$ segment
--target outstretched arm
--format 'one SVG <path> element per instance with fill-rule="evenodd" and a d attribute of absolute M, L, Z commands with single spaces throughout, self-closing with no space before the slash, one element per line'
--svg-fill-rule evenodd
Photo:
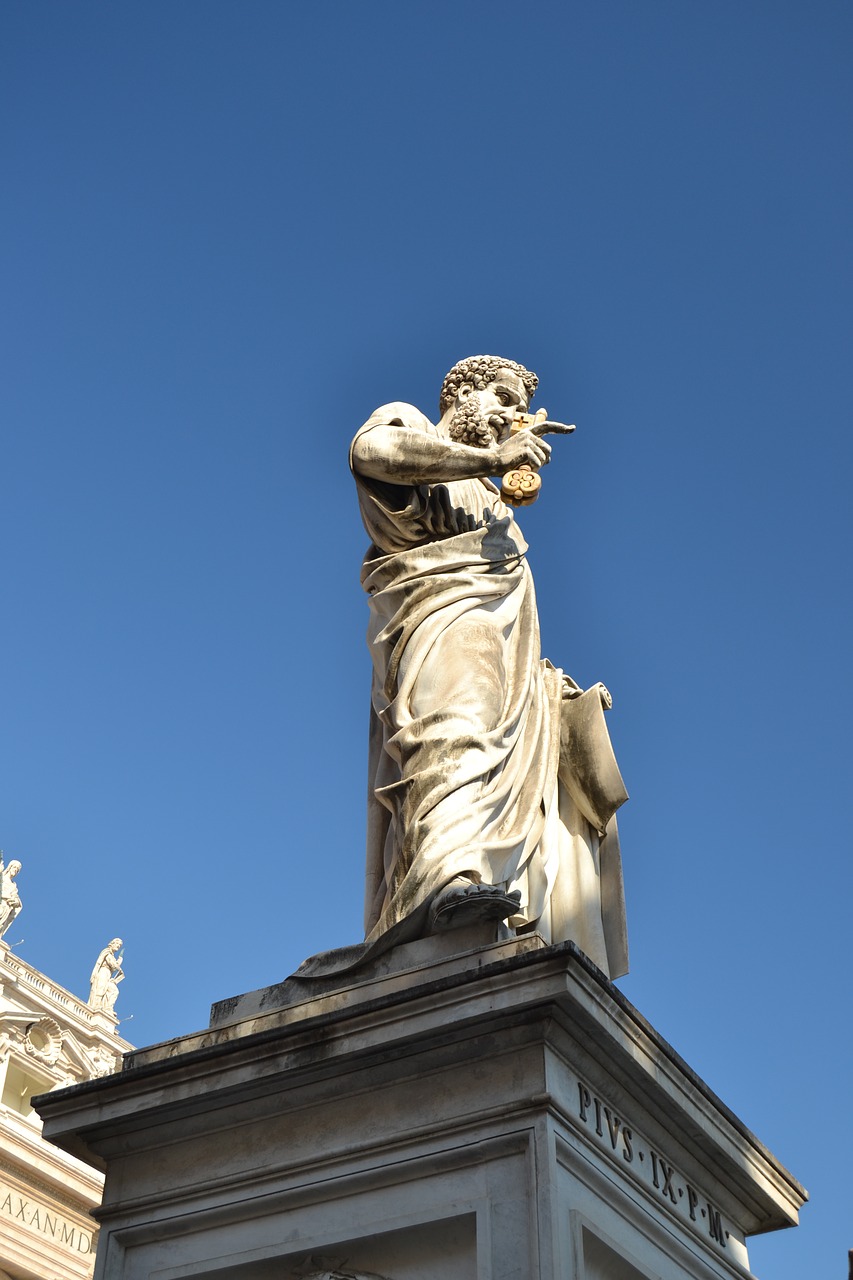
<path fill-rule="evenodd" d="M 369 478 L 394 484 L 413 485 L 444 483 L 456 480 L 497 476 L 524 464 L 536 469 L 548 462 L 551 448 L 531 430 L 524 430 L 486 448 L 480 448 L 432 436 L 412 428 L 378 424 L 360 435 L 353 444 L 352 457 L 354 469 Z"/>

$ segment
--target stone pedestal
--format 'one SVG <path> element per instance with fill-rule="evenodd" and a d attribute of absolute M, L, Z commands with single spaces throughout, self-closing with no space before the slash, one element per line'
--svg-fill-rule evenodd
<path fill-rule="evenodd" d="M 806 1193 L 571 942 L 549 948 L 536 935 L 499 942 L 451 934 L 400 947 L 356 976 L 316 982 L 295 980 L 215 1006 L 209 1030 L 129 1054 L 122 1074 L 39 1099 L 45 1136 L 107 1173 L 96 1280 L 175 1280 L 189 1276 L 224 1280 L 293 1280 L 310 1275 L 379 1276 L 395 1280 L 704 1280 L 748 1276 L 747 1235 L 794 1224 Z"/>

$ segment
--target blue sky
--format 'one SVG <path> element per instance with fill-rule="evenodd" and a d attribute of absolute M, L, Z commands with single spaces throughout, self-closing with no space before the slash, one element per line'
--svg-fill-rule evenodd
<path fill-rule="evenodd" d="M 118 932 L 127 942 L 121 1033 L 142 1045 L 205 1026 L 210 1002 L 281 979 L 307 955 L 360 937 L 369 672 L 359 566 L 365 543 L 346 459 L 349 438 L 377 404 L 401 398 L 433 413 L 443 373 L 464 354 L 508 354 L 540 372 L 540 403 L 579 430 L 556 444 L 539 504 L 522 515 L 539 596 L 544 652 L 584 685 L 603 678 L 615 696 L 609 725 L 632 798 L 621 814 L 633 971 L 619 986 L 812 1193 L 800 1229 L 752 1241 L 752 1269 L 766 1280 L 841 1274 L 852 1239 L 850 1179 L 850 639 L 851 8 L 831 0 L 603 0 L 599 3 L 182 1 L 13 3 L 2 11 L 3 323 L 3 701 L 1 848 L 21 861 L 22 914 L 6 938 L 24 958 L 82 995 L 97 951 Z"/>

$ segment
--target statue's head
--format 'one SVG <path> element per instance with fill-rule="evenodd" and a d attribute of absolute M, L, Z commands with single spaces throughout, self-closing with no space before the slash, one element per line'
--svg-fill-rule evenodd
<path fill-rule="evenodd" d="M 538 384 L 538 376 L 516 362 L 504 358 L 486 355 L 469 357 L 457 363 L 446 375 L 441 389 L 439 411 L 442 416 L 458 397 L 460 390 L 467 385 L 472 390 L 481 391 L 497 381 L 502 371 L 514 374 L 524 387 L 528 404 L 535 392 Z"/>
<path fill-rule="evenodd" d="M 10 878 L 14 878 L 20 871 L 22 866 L 21 862 L 13 859 L 8 865 L 6 871 Z"/>
<path fill-rule="evenodd" d="M 526 411 L 538 384 L 537 376 L 518 363 L 508 359 L 486 355 L 469 357 L 457 363 L 444 378 L 440 398 L 440 415 L 451 413 L 448 428 L 451 438 L 460 442 L 484 448 L 505 435 L 514 412 Z"/>
<path fill-rule="evenodd" d="M 115 938 L 109 942 L 107 949 L 112 952 L 118 951 L 122 948 L 123 944 L 122 940 L 119 938 Z"/>

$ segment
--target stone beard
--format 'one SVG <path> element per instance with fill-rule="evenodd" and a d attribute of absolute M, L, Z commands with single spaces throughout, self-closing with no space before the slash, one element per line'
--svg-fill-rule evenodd
<path fill-rule="evenodd" d="M 495 441 L 497 432 L 490 422 L 480 410 L 478 402 L 473 398 L 468 400 L 453 412 L 449 425 L 449 436 L 452 441 L 485 449 Z"/>
<path fill-rule="evenodd" d="M 506 437 L 511 412 L 489 387 L 472 391 L 463 387 L 437 426 L 411 405 L 396 402 L 378 409 L 356 435 L 350 455 L 363 521 L 371 542 L 361 572 L 370 607 L 368 642 L 373 664 L 365 914 L 366 956 L 433 930 L 436 906 L 454 883 L 487 888 L 514 899 L 503 915 L 516 931 L 536 930 L 552 943 L 573 939 L 610 978 L 627 972 L 627 945 L 618 836 L 610 813 L 592 825 L 569 786 L 561 752 L 561 726 L 567 694 L 582 691 L 541 655 L 537 609 L 526 544 L 512 512 L 485 471 Z M 524 410 L 528 397 L 516 376 L 503 379 Z M 458 477 L 450 473 L 454 465 L 476 473 Z"/>

